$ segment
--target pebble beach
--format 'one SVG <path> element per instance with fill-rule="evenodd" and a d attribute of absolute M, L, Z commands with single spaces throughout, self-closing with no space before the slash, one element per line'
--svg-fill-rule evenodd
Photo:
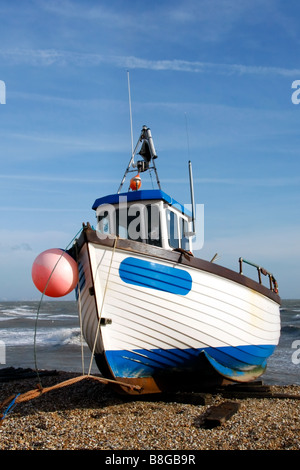
<path fill-rule="evenodd" d="M 210 429 L 204 426 L 204 418 L 210 408 L 229 399 L 217 393 L 210 396 L 209 402 L 201 403 L 197 402 L 197 395 L 187 394 L 167 400 L 160 396 L 150 397 L 141 396 L 135 399 L 119 395 L 107 385 L 89 379 L 85 379 L 67 387 L 50 391 L 34 399 L 17 404 L 0 422 L 0 450 L 52 450 L 161 451 L 240 450 L 300 450 L 300 386 L 271 386 L 271 392 L 289 395 L 290 398 L 263 398 L 247 397 L 230 399 L 239 403 L 239 410 L 223 424 Z M 37 378 L 22 379 L 0 383 L 0 403 L 13 395 L 24 393 L 37 388 Z M 42 387 L 50 387 L 78 375 L 73 373 L 59 372 L 41 379 Z"/>

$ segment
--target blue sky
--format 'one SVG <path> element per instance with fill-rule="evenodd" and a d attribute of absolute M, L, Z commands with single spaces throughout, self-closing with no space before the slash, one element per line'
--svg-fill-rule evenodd
<path fill-rule="evenodd" d="M 300 298 L 299 150 L 300 146 L 300 106 L 292 103 L 292 82 L 300 79 L 300 3 L 295 0 L 184 0 L 140 2 L 135 1 L 31 0 L 0 0 L 0 79 L 6 84 L 6 104 L 0 104 L 1 167 L 0 172 L 0 261 L 1 265 L 0 300 L 28 300 L 41 298 L 31 279 L 31 263 L 41 251 L 54 247 L 65 248 L 86 220 L 94 223 L 93 201 L 100 196 L 116 192 L 130 157 L 131 145 L 127 77 L 130 72 L 134 144 L 144 123 L 151 128 L 158 157 L 157 164 L 163 190 L 184 204 L 189 203 L 188 160 L 192 159 L 196 202 L 205 205 L 204 248 L 196 254 L 208 260 L 217 252 L 220 256 L 219 263 L 237 271 L 240 256 L 262 265 L 277 277 L 281 298 Z"/>

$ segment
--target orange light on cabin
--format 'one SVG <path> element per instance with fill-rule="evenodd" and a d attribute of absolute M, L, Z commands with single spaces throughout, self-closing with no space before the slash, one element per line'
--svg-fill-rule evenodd
<path fill-rule="evenodd" d="M 130 180 L 130 189 L 134 191 L 139 190 L 141 187 L 141 179 L 139 174 L 138 174 Z"/>

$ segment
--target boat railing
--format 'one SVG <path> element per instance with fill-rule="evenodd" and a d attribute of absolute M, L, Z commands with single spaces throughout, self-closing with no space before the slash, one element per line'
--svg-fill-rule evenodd
<path fill-rule="evenodd" d="M 262 283 L 262 275 L 267 276 L 268 276 L 269 280 L 270 290 L 276 293 L 278 293 L 278 286 L 277 282 L 272 273 L 268 272 L 267 270 L 260 266 L 256 264 L 246 260 L 240 257 L 239 260 L 240 274 L 243 275 L 243 263 L 245 263 L 256 268 L 258 273 L 258 280 L 261 285 Z"/>

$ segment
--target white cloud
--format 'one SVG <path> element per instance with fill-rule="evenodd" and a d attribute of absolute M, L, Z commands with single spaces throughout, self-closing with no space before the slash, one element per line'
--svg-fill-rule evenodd
<path fill-rule="evenodd" d="M 24 49 L 17 48 L 13 49 L 0 50 L 0 56 L 2 61 L 17 65 L 18 64 L 27 64 L 33 66 L 50 66 L 54 65 L 63 66 L 69 64 L 80 66 L 89 67 L 98 66 L 103 63 L 118 68 L 173 71 L 197 73 L 209 73 L 230 75 L 235 74 L 243 75 L 247 74 L 256 75 L 271 75 L 291 77 L 297 77 L 300 73 L 300 69 L 294 68 L 275 67 L 238 64 L 215 63 L 198 61 L 190 61 L 178 59 L 160 59 L 152 60 L 134 56 L 105 55 L 94 53 L 85 53 L 70 51 L 50 49 Z"/>
<path fill-rule="evenodd" d="M 30 245 L 26 242 L 24 242 L 19 244 L 11 246 L 11 250 L 14 251 L 32 251 L 32 249 Z"/>
<path fill-rule="evenodd" d="M 34 252 L 51 247 L 64 246 L 69 242 L 70 234 L 62 231 L 32 231 L 19 229 L 21 230 L 0 230 L 1 243 L 0 248 L 1 255 L 9 257 L 19 256 L 17 252 L 19 251 L 30 252 L 28 251 Z M 14 256 L 12 253 L 12 250 L 16 252 Z"/>

